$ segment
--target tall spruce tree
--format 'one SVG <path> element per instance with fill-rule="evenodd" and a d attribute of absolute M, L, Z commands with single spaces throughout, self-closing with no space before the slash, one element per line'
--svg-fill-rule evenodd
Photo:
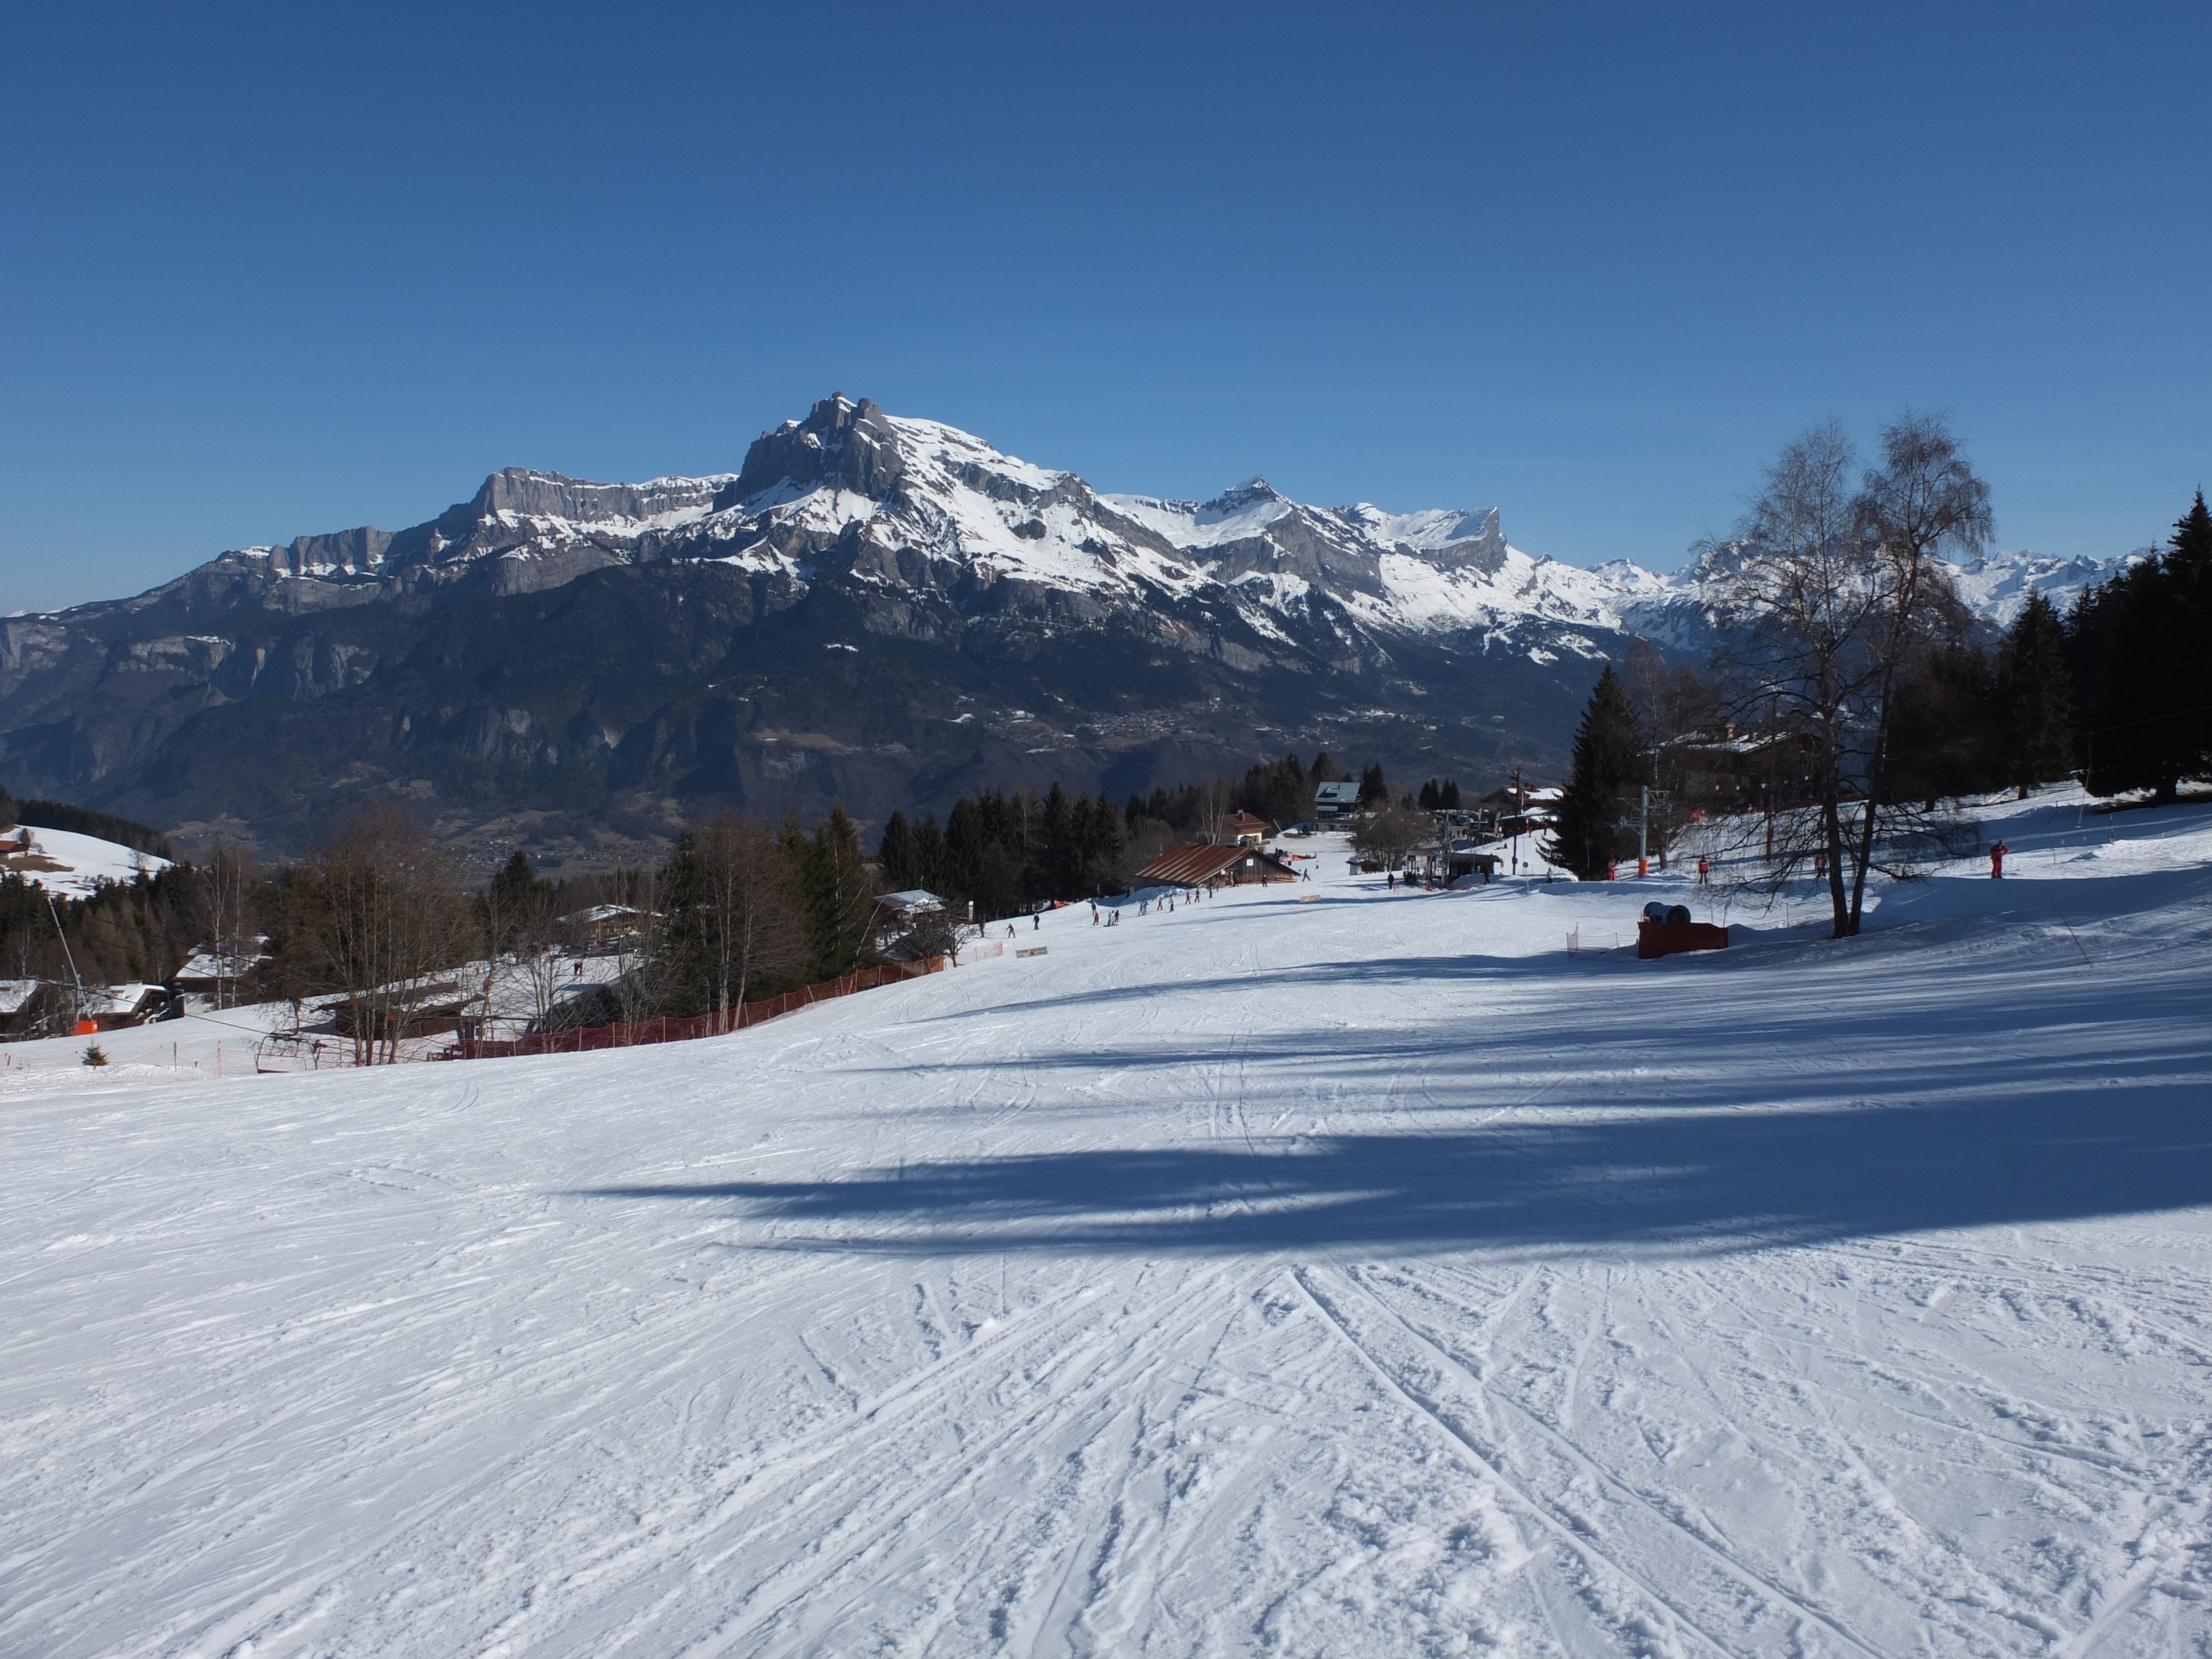
<path fill-rule="evenodd" d="M 1623 791 L 1643 775 L 1640 735 L 1621 680 L 1608 664 L 1594 689 L 1574 739 L 1571 779 L 1559 804 L 1547 857 L 1583 879 L 1601 878 L 1620 848 L 1622 832 L 1619 830 Z"/>
<path fill-rule="evenodd" d="M 2023 799 L 2036 784 L 2063 778 L 2070 769 L 2074 745 L 2072 683 L 2066 662 L 2063 629 L 2057 611 L 2041 593 L 2033 592 L 2009 634 L 2003 688 L 2005 775 Z"/>
<path fill-rule="evenodd" d="M 911 832 L 910 847 L 912 885 L 933 892 L 942 897 L 947 897 L 947 859 L 944 833 L 934 813 L 929 813 Z"/>
<path fill-rule="evenodd" d="M 2201 779 L 2212 775 L 2212 708 L 2208 708 L 2207 689 L 2212 689 L 2212 515 L 2199 489 L 2188 512 L 2176 524 L 2162 565 L 2166 584 L 2168 640 L 2179 693 L 2170 730 L 2174 763 L 2179 773 Z"/>
<path fill-rule="evenodd" d="M 878 846 L 878 862 L 887 887 L 893 890 L 907 890 L 923 885 L 918 872 L 915 831 L 902 811 L 894 810 L 886 822 Z"/>
<path fill-rule="evenodd" d="M 2179 781 L 2212 772 L 2212 714 L 2203 691 L 2212 678 L 2212 518 L 2199 493 L 2175 529 L 2164 554 L 2137 562 L 2105 584 L 2084 592 L 2066 621 L 2066 643 L 2077 702 L 2077 720 L 2092 792 L 2107 795 L 2148 787 L 2160 802 L 2174 799 Z"/>
<path fill-rule="evenodd" d="M 808 836 L 794 815 L 787 817 L 778 836 L 780 848 L 794 867 L 815 979 L 828 979 L 851 972 L 868 957 L 876 894 L 873 879 L 863 856 L 856 825 L 840 802 Z"/>

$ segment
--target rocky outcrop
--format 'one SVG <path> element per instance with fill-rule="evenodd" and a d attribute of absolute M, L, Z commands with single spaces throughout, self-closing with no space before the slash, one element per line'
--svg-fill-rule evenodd
<path fill-rule="evenodd" d="M 716 494 L 715 506 L 728 507 L 764 497 L 787 487 L 795 495 L 824 486 L 878 500 L 889 497 L 906 469 L 897 432 L 874 402 L 863 398 L 856 404 L 838 394 L 816 404 L 804 420 L 790 421 L 757 439 L 750 447 L 738 477 Z"/>

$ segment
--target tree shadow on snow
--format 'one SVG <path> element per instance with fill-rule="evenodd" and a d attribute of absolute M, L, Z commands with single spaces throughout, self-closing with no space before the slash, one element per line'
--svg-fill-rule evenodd
<path fill-rule="evenodd" d="M 1094 1253 L 1722 1252 L 1910 1231 L 2032 1224 L 2212 1206 L 2212 1024 L 2203 981 L 2147 952 L 2090 968 L 2028 908 L 2009 932 L 1973 924 L 1996 948 L 1954 958 L 1940 975 L 1899 975 L 1904 939 L 1861 940 L 1836 959 L 1847 971 L 1779 982 L 1759 972 L 1753 952 L 1646 980 L 1632 1020 L 1608 999 L 1504 1017 L 1464 993 L 1495 964 L 1410 958 L 1270 969 L 1238 978 L 1076 994 L 1053 1006 L 1200 991 L 1185 1014 L 1157 1002 L 1151 1020 L 1107 1046 L 1079 1042 L 887 1068 L 881 1085 L 975 1104 L 904 1109 L 950 1127 L 1000 1114 L 989 1079 L 1073 1068 L 1101 1079 L 1082 1093 L 1025 1109 L 1065 1117 L 1127 1113 L 1134 1091 L 1142 1112 L 1234 1136 L 1200 1146 L 1080 1149 L 902 1164 L 815 1181 L 730 1181 L 600 1187 L 580 1197 L 697 1205 L 744 1221 L 753 1248 L 931 1254 L 1030 1249 Z M 1321 978 L 1343 984 L 1421 984 L 1434 1017 L 1385 1027 L 1224 1030 L 1207 998 L 1218 988 L 1266 992 Z M 1323 1115 L 1334 1128 L 1372 1115 L 1376 1130 L 1288 1137 L 1243 1133 Z"/>
<path fill-rule="evenodd" d="M 940 1254 L 1030 1249 L 1105 1253 L 1541 1251 L 1563 1248 L 1725 1251 L 1904 1231 L 2025 1224 L 2212 1205 L 2212 1121 L 2201 1083 L 2176 1082 L 2052 1095 L 2022 1103 L 1611 1115 L 1585 1122 L 1507 1123 L 1462 1132 L 1376 1133 L 1154 1150 L 1085 1150 L 905 1165 L 827 1181 L 650 1184 L 594 1189 L 586 1196 L 710 1204 L 750 1220 L 782 1224 L 763 1248 Z"/>

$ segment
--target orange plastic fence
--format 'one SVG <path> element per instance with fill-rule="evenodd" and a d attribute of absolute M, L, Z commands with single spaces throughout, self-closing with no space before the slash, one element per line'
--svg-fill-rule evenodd
<path fill-rule="evenodd" d="M 532 1034 L 513 1039 L 463 1038 L 447 1052 L 450 1058 L 473 1059 L 586 1051 L 678 1042 L 727 1034 L 813 1004 L 915 976 L 944 970 L 946 959 L 939 955 L 915 962 L 866 969 L 773 997 L 745 1003 L 732 1011 L 691 1017 L 661 1017 L 642 1021 Z"/>

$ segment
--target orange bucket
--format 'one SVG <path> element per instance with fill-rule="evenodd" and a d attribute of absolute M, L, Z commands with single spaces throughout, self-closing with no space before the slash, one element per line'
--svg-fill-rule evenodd
<path fill-rule="evenodd" d="M 99 1028 L 95 1020 L 88 1019 L 79 1019 L 75 1024 L 73 1035 L 79 1036 L 93 1036 L 98 1033 Z"/>

